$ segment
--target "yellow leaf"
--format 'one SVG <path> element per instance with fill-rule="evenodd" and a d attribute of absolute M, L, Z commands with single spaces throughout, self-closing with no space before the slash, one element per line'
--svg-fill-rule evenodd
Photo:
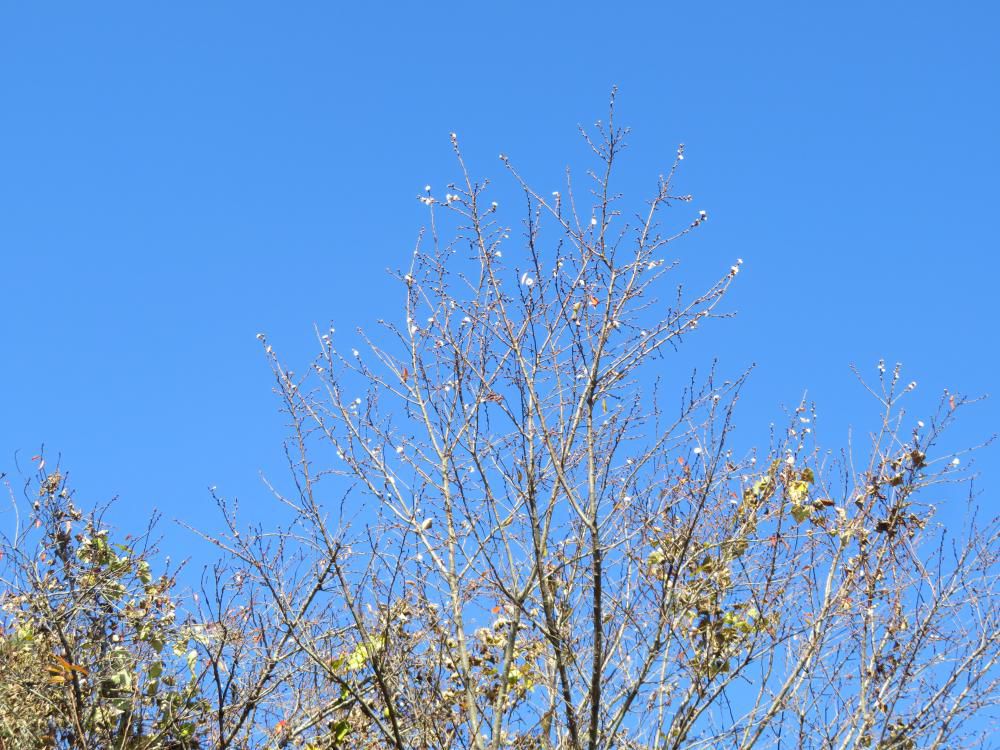
<path fill-rule="evenodd" d="M 808 498 L 809 484 L 806 480 L 792 480 L 788 485 L 788 495 L 794 504 L 801 504 Z"/>

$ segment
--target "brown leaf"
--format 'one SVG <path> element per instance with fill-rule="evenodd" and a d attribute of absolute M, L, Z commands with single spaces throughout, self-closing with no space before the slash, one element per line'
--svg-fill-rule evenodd
<path fill-rule="evenodd" d="M 55 655 L 56 660 L 63 669 L 67 671 L 74 671 L 86 676 L 88 675 L 88 671 L 84 667 L 70 663 L 69 661 L 59 655 Z"/>

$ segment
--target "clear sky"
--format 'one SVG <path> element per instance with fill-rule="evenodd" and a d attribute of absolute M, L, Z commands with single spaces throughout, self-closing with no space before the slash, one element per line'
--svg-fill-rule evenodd
<path fill-rule="evenodd" d="M 0 11 L 0 469 L 12 472 L 44 444 L 51 459 L 60 453 L 84 502 L 121 496 L 113 520 L 131 531 L 155 506 L 171 518 L 207 523 L 210 484 L 262 513 L 269 505 L 257 472 L 280 473 L 281 420 L 256 332 L 265 330 L 286 361 L 301 367 L 315 351 L 312 326 L 334 321 L 341 332 L 398 313 L 402 296 L 383 271 L 403 263 L 427 214 L 415 198 L 427 182 L 439 188 L 455 177 L 447 133 L 459 132 L 474 173 L 496 178 L 499 197 L 514 195 L 496 157 L 503 150 L 542 189 L 559 187 L 565 164 L 586 164 L 575 126 L 603 117 L 611 85 L 620 86 L 619 117 L 634 128 L 620 184 L 638 202 L 683 141 L 688 148 L 681 184 L 711 216 L 703 231 L 675 247 L 680 258 L 725 269 L 739 256 L 746 261 L 728 305 L 739 315 L 692 342 L 693 353 L 734 375 L 756 361 L 740 422 L 759 435 L 806 391 L 819 403 L 824 443 L 843 445 L 848 425 L 870 426 L 877 411 L 848 370 L 852 361 L 872 376 L 879 358 L 905 363 L 904 377 L 918 381 L 913 420 L 932 406 L 945 387 L 973 396 L 997 390 L 997 176 L 1000 172 L 1000 6 L 993 2 L 443 3 L 240 2 L 3 3 Z M 995 401 L 970 409 L 954 437 L 956 448 L 988 438 L 1000 422 Z M 995 447 L 981 453 L 985 491 L 999 487 Z"/>

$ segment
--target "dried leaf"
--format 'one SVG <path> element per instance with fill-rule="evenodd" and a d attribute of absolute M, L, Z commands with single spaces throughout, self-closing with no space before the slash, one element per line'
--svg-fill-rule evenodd
<path fill-rule="evenodd" d="M 74 671 L 86 676 L 89 674 L 87 669 L 81 666 L 72 664 L 64 658 L 56 654 L 56 659 L 61 666 L 68 671 Z"/>

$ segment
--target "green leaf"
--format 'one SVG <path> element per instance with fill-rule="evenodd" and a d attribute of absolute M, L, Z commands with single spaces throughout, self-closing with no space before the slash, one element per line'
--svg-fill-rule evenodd
<path fill-rule="evenodd" d="M 334 741 L 339 743 L 344 740 L 351 730 L 351 726 L 347 720 L 340 720 L 334 724 L 332 728 Z"/>
<path fill-rule="evenodd" d="M 349 656 L 346 662 L 347 669 L 355 671 L 363 668 L 368 662 L 372 658 L 384 648 L 384 638 L 380 636 L 365 643 L 359 644 Z"/>
<path fill-rule="evenodd" d="M 796 522 L 800 523 L 810 518 L 813 510 L 810 506 L 805 505 L 793 504 L 791 508 L 791 513 Z"/>
<path fill-rule="evenodd" d="M 752 485 L 752 491 L 758 500 L 763 500 L 770 496 L 774 490 L 774 479 L 769 475 L 765 475 Z"/>
<path fill-rule="evenodd" d="M 132 676 L 130 672 L 124 669 L 114 673 L 111 679 L 115 686 L 119 689 L 125 691 L 130 690 L 132 686 Z"/>

